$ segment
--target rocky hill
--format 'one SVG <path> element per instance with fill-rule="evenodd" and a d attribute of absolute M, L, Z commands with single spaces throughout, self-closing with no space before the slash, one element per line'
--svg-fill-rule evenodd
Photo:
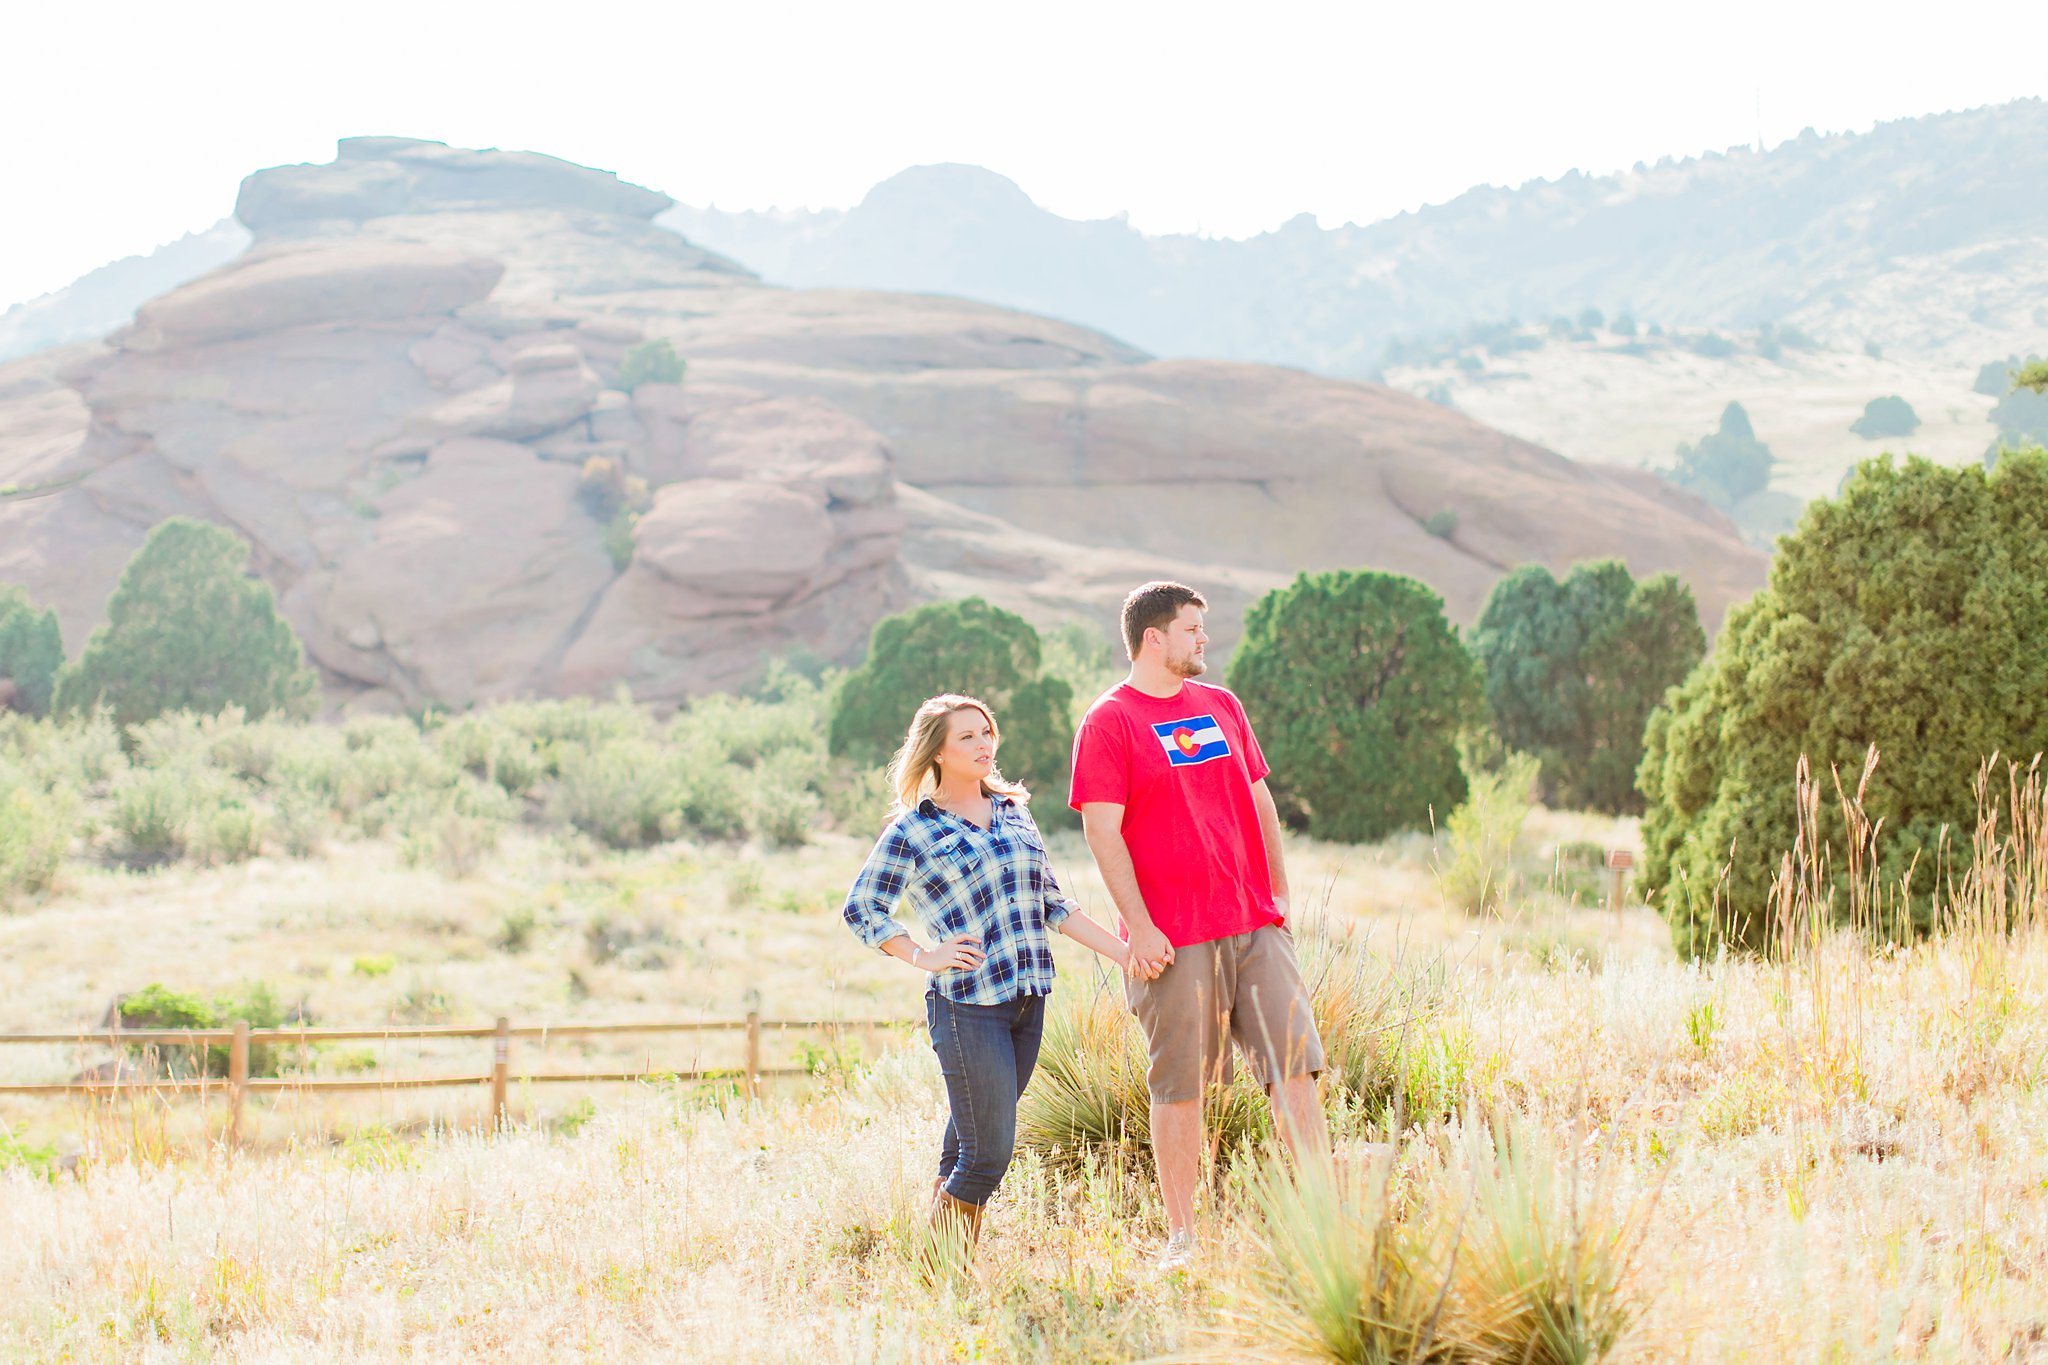
<path fill-rule="evenodd" d="M 1739 149 L 1596 177 L 1576 173 L 1511 189 L 1481 186 L 1446 203 L 1364 226 L 1319 227 L 1306 216 L 1248 241 L 1141 235 L 1120 219 L 1076 223 L 1039 209 L 1017 185 L 977 166 L 919 166 L 879 185 L 851 211 L 741 214 L 678 206 L 661 220 L 782 283 L 934 290 L 1026 308 L 1102 328 L 1160 354 L 1227 356 L 1388 381 L 1576 459 L 1653 467 L 1669 464 L 1678 442 L 1697 440 L 1729 400 L 1745 403 L 1783 463 L 1765 496 L 1737 514 L 1755 542 L 1768 545 L 1809 496 L 1832 491 L 1849 465 L 1881 448 L 1849 430 L 1871 398 L 1905 396 L 1925 423 L 1910 439 L 1884 443 L 1950 462 L 1977 460 L 1994 437 L 1974 381 L 1984 363 L 2048 347 L 2048 102 L 2031 101 L 1883 124 L 1865 135 L 1804 136 L 1767 152 Z M 1627 334 L 1581 325 L 1592 309 Z"/>
<path fill-rule="evenodd" d="M 1762 580 L 1763 564 L 1714 513 L 1638 474 L 1583 466 L 1397 391 L 1247 363 L 1155 359 L 1098 331 L 960 299 L 855 290 L 778 288 L 656 223 L 667 197 L 546 156 L 371 137 L 344 141 L 333 164 L 264 170 L 245 181 L 236 209 L 254 244 L 234 263 L 152 301 L 105 344 L 37 354 L 0 372 L 0 569 L 59 610 L 74 653 L 98 619 L 120 567 L 156 520 L 185 512 L 241 530 L 340 703 L 385 706 L 630 689 L 655 702 L 746 682 L 776 653 L 854 658 L 878 615 L 918 600 L 976 591 L 1038 619 L 1108 619 L 1122 590 L 1150 574 L 1179 573 L 1215 591 L 1224 641 L 1249 598 L 1303 568 L 1370 564 L 1420 576 L 1468 619 L 1507 566 L 1620 554 L 1639 572 L 1674 569 L 1694 583 L 1710 622 Z M 689 362 L 687 381 L 621 387 L 628 350 L 664 338 Z"/>

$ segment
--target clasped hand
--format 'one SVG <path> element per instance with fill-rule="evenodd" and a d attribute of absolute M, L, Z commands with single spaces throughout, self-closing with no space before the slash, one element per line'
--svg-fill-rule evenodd
<path fill-rule="evenodd" d="M 1174 960 L 1174 948 L 1163 932 L 1154 925 L 1131 929 L 1127 951 L 1126 970 L 1133 979 L 1148 981 L 1156 980 Z"/>

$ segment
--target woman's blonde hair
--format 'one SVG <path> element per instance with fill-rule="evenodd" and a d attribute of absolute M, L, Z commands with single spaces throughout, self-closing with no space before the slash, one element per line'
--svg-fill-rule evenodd
<path fill-rule="evenodd" d="M 960 711 L 972 709 L 979 712 L 990 725 L 993 751 L 1000 751 L 1000 731 L 990 706 L 974 697 L 957 694 L 944 694 L 928 699 L 918 707 L 911 721 L 903 743 L 892 760 L 887 774 L 894 797 L 892 815 L 912 810 L 936 788 L 938 775 L 937 756 L 947 741 L 950 718 Z M 1006 796 L 1020 803 L 1028 803 L 1030 793 L 1021 785 L 1004 779 L 994 763 L 980 785 L 986 794 Z"/>

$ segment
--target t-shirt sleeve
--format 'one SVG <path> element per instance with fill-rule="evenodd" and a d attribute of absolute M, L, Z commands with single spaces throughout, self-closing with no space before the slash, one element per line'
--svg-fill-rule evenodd
<path fill-rule="evenodd" d="M 1128 805 L 1130 790 L 1127 740 L 1122 726 L 1092 710 L 1084 719 L 1076 735 L 1073 749 L 1070 806 L 1077 809 L 1085 804 L 1099 802 Z"/>
<path fill-rule="evenodd" d="M 1226 693 L 1242 733 L 1244 742 L 1244 756 L 1250 781 L 1255 783 L 1264 779 L 1271 771 L 1241 702 L 1234 693 Z"/>

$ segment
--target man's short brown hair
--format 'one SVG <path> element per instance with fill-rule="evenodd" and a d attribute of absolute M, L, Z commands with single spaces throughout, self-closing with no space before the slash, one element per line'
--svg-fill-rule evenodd
<path fill-rule="evenodd" d="M 1128 594 L 1122 606 L 1121 626 L 1129 657 L 1134 660 L 1141 649 L 1145 632 L 1149 629 L 1164 629 L 1176 619 L 1183 607 L 1190 605 L 1206 612 L 1208 606 L 1206 599 L 1194 589 L 1178 582 L 1159 580 L 1143 584 Z"/>

